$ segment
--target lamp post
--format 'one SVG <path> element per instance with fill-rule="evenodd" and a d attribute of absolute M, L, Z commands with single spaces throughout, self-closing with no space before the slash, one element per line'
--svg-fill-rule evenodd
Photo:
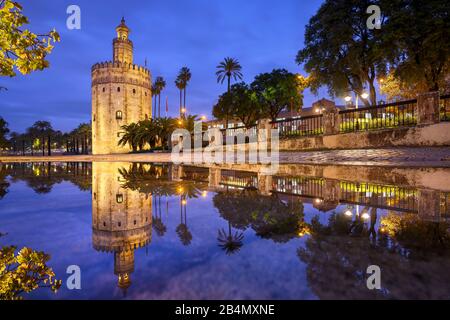
<path fill-rule="evenodd" d="M 359 96 L 360 95 L 356 94 L 355 101 L 355 109 L 358 109 L 359 107 Z M 344 100 L 348 103 L 352 101 L 352 97 L 349 95 L 345 97 Z M 364 92 L 364 93 L 361 94 L 361 96 L 363 99 L 367 99 L 369 96 L 369 94 Z"/>

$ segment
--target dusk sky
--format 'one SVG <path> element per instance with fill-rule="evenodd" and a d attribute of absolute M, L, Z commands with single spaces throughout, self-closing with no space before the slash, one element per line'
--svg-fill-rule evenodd
<path fill-rule="evenodd" d="M 123 15 L 131 32 L 130 37 L 134 44 L 134 62 L 142 66 L 146 58 L 153 77 L 164 76 L 167 86 L 161 97 L 164 103 L 167 95 L 169 103 L 169 115 L 177 116 L 179 96 L 174 81 L 180 68 L 186 66 L 191 69 L 192 79 L 187 90 L 187 107 L 190 114 L 206 115 L 211 119 L 211 110 L 219 95 L 226 90 L 226 84 L 217 84 L 215 73 L 217 64 L 227 56 L 237 58 L 243 67 L 244 81 L 251 82 L 256 74 L 278 68 L 285 68 L 294 73 L 305 73 L 295 62 L 295 57 L 299 49 L 303 47 L 304 29 L 310 18 L 318 9 L 322 1 L 318 0 L 301 1 L 297 0 L 270 1 L 266 0 L 187 0 L 141 1 L 133 0 L 89 1 L 21 0 L 25 14 L 30 20 L 29 28 L 36 33 L 44 33 L 55 27 L 62 37 L 49 57 L 50 68 L 27 75 L 0 79 L 0 85 L 9 89 L 0 93 L 0 114 L 9 124 L 11 130 L 22 131 L 37 120 L 50 120 L 56 130 L 71 130 L 82 122 L 89 122 L 91 110 L 91 67 L 94 63 L 112 59 L 112 40 L 115 36 L 115 29 Z M 81 30 L 67 30 L 66 25 L 66 9 L 71 3 L 81 7 Z M 318 98 L 305 90 L 304 106 L 309 106 Z M 326 97 L 325 89 L 319 98 Z"/>

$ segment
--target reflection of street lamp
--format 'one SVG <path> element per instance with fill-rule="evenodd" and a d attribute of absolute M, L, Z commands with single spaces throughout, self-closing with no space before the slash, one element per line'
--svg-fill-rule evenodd
<path fill-rule="evenodd" d="M 348 210 L 343 213 L 348 217 L 351 217 L 353 215 L 351 210 Z"/>

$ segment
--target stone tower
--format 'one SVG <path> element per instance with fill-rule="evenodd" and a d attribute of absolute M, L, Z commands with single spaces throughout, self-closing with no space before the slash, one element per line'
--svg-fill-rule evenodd
<path fill-rule="evenodd" d="M 128 38 L 130 31 L 123 18 L 120 24 L 116 29 L 117 36 L 113 41 L 113 60 L 92 65 L 91 75 L 92 82 L 92 154 L 128 153 L 131 149 L 127 146 L 123 147 L 118 146 L 122 126 L 152 117 L 151 73 L 148 69 L 133 63 L 133 44 Z"/>
<path fill-rule="evenodd" d="M 152 230 L 152 197 L 123 187 L 124 180 L 119 170 L 130 170 L 130 164 L 124 163 L 92 162 L 92 212 L 93 246 L 95 250 L 114 254 L 114 273 L 118 278 L 118 287 L 125 291 L 131 284 L 131 275 L 134 271 L 134 253 L 136 249 L 147 246 L 151 242 Z"/>

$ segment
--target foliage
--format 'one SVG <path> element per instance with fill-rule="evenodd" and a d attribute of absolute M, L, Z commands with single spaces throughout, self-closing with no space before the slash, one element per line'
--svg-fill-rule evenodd
<path fill-rule="evenodd" d="M 286 204 L 279 199 L 276 195 L 268 196 L 261 195 L 255 190 L 248 190 L 233 192 L 220 192 L 214 196 L 213 201 L 214 205 L 218 210 L 221 216 L 228 221 L 235 228 L 244 230 L 250 227 L 255 231 L 258 236 L 278 242 L 284 243 L 297 236 L 299 224 L 303 219 L 303 205 L 300 203 L 292 203 Z"/>
<path fill-rule="evenodd" d="M 255 125 L 256 121 L 260 119 L 262 114 L 261 106 L 258 102 L 257 95 L 249 86 L 244 83 L 240 83 L 232 86 L 231 90 L 226 94 L 231 96 L 231 105 L 233 116 L 241 120 L 245 127 L 249 128 Z"/>
<path fill-rule="evenodd" d="M 35 34 L 27 29 L 20 28 L 29 23 L 28 18 L 22 14 L 22 7 L 19 3 L 9 0 L 0 0 L 0 76 L 16 76 L 15 67 L 21 74 L 28 74 L 36 70 L 42 70 L 48 67 L 50 63 L 46 60 L 46 56 L 51 53 L 54 47 L 54 43 L 60 41 L 60 36 L 54 29 L 46 34 Z"/>
<path fill-rule="evenodd" d="M 9 144 L 7 140 L 7 135 L 9 132 L 8 124 L 1 116 L 0 119 L 0 149 L 8 147 Z"/>
<path fill-rule="evenodd" d="M 22 249 L 15 256 L 16 247 L 3 247 L 0 251 L 0 299 L 5 300 L 13 300 L 22 299 L 21 293 L 29 293 L 39 288 L 50 288 L 51 291 L 55 292 L 61 287 L 61 280 L 57 280 L 53 271 L 47 264 L 51 256 L 42 252 L 38 252 L 26 247 Z"/>
<path fill-rule="evenodd" d="M 303 105 L 303 92 L 305 83 L 304 79 L 284 69 L 276 69 L 269 73 L 264 73 L 256 76 L 254 81 L 251 85 L 251 89 L 255 94 L 256 100 L 260 107 L 262 114 L 269 117 L 273 121 L 275 121 L 281 111 L 288 109 L 300 110 Z"/>
<path fill-rule="evenodd" d="M 404 100 L 415 99 L 420 92 L 426 91 L 426 89 L 420 89 L 411 85 L 406 85 L 408 84 L 401 82 L 397 77 L 396 79 L 395 75 L 393 71 L 388 73 L 386 77 L 379 79 L 380 94 L 386 95 L 388 101 L 400 101 Z"/>
<path fill-rule="evenodd" d="M 311 76 L 311 90 L 316 93 L 319 87 L 324 86 L 328 87 L 329 94 L 334 97 L 343 96 L 352 91 L 359 96 L 366 106 L 377 105 L 375 83 L 376 77 L 379 72 L 383 73 L 386 67 L 385 52 L 379 41 L 380 30 L 369 30 L 366 25 L 368 17 L 365 10 L 372 4 L 379 5 L 379 1 L 367 1 L 351 0 L 345 1 L 327 0 L 310 20 L 305 32 L 305 48 L 299 51 L 296 60 L 298 64 L 304 64 L 305 69 Z M 370 89 L 370 101 L 362 98 L 361 96 L 366 86 Z"/>
<path fill-rule="evenodd" d="M 395 78 L 401 82 L 404 88 L 412 87 L 424 91 L 444 91 L 449 88 L 448 77 L 450 70 L 450 20 L 448 16 L 450 9 L 450 3 L 445 0 L 385 0 L 383 4 L 383 10 L 387 16 L 387 23 L 382 28 L 382 43 L 389 62 L 392 66 Z"/>

